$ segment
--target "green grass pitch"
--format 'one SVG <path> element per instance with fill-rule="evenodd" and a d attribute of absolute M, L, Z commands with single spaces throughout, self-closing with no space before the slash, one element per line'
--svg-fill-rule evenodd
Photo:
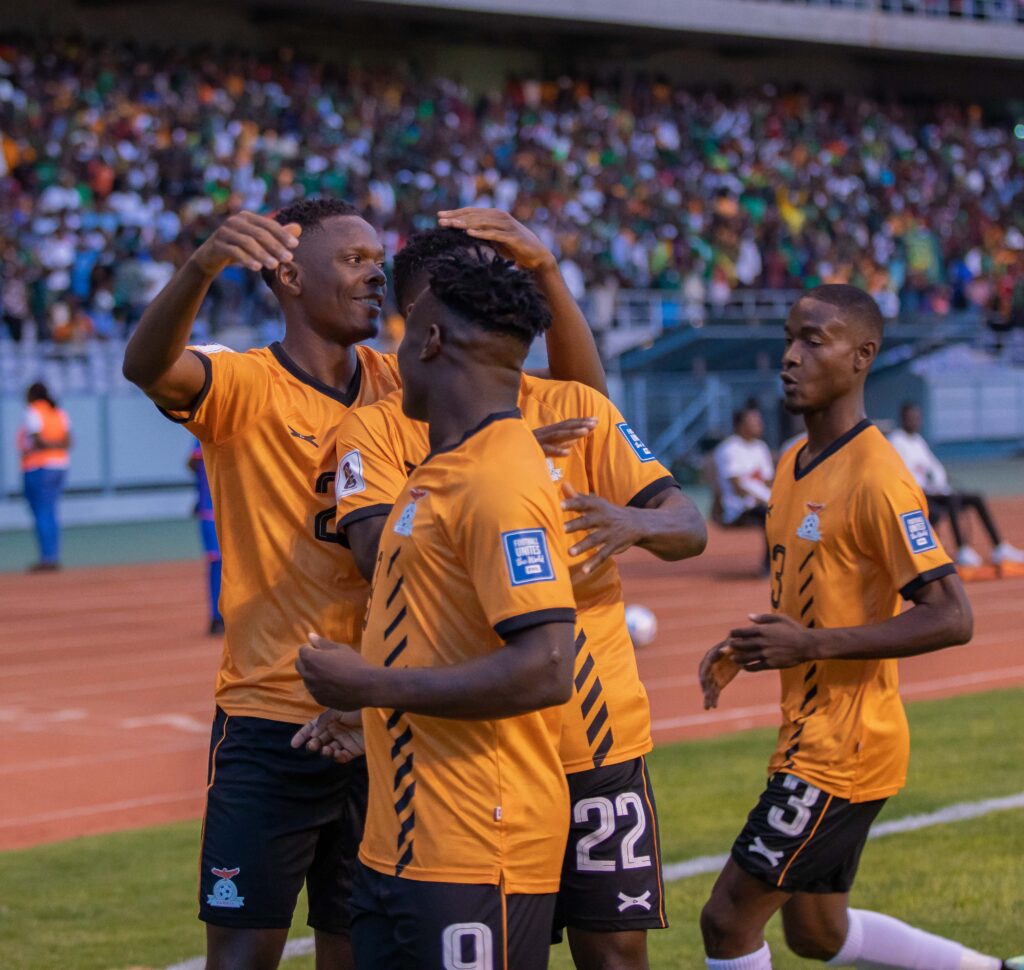
<path fill-rule="evenodd" d="M 0 855 L 0 964 L 7 970 L 123 970 L 129 967 L 163 967 L 203 952 L 203 931 L 195 916 L 197 822 L 77 840 Z M 852 901 L 859 907 L 880 910 L 1001 957 L 1024 952 L 1024 879 L 1024 811 L 1015 810 L 875 840 L 866 848 Z M 882 820 L 1024 791 L 1024 733 L 1020 714 L 1024 691 L 1017 689 L 914 704 L 910 708 L 913 745 L 908 789 L 885 808 Z M 650 758 L 660 813 L 665 863 L 726 851 L 761 787 L 774 732 L 761 730 L 661 748 Z M 703 964 L 696 918 L 715 876 L 707 875 L 673 883 L 668 886 L 670 929 L 650 934 L 653 968 L 702 968 Z M 793 958 L 785 950 L 777 924 L 772 923 L 769 936 L 778 970 L 820 966 Z M 553 949 L 552 969 L 569 970 L 568 947 Z M 312 956 L 286 961 L 286 970 L 313 970 Z M 299 910 L 294 936 L 306 936 L 304 911 Z"/>

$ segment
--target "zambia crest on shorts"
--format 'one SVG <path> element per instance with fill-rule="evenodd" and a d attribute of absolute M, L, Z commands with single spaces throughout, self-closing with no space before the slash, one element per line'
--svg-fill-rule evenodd
<path fill-rule="evenodd" d="M 240 868 L 225 869 L 212 867 L 211 872 L 219 879 L 214 885 L 211 893 L 207 895 L 207 904 L 213 907 L 226 908 L 243 908 L 245 898 L 238 895 L 236 886 L 232 879 L 240 873 Z"/>
<path fill-rule="evenodd" d="M 808 541 L 819 542 L 821 538 L 819 514 L 826 508 L 825 504 L 808 502 L 806 504 L 808 512 L 797 530 L 797 536 Z"/>

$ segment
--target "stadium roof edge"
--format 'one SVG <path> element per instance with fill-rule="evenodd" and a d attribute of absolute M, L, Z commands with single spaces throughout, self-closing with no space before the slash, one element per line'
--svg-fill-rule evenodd
<path fill-rule="evenodd" d="M 444 12 L 558 22 L 657 29 L 671 32 L 793 41 L 873 50 L 940 54 L 1024 62 L 1024 27 L 1011 23 L 985 23 L 885 13 L 875 10 L 853 10 L 779 2 L 742 0 L 632 0 L 628 5 L 616 0 L 402 0 L 358 0 L 361 8 L 412 8 L 438 15 Z"/>

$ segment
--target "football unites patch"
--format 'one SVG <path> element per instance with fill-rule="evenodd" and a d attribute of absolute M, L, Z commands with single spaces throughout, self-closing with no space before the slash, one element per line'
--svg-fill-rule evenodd
<path fill-rule="evenodd" d="M 504 532 L 501 536 L 511 583 L 515 586 L 538 582 L 554 580 L 555 576 L 552 562 L 549 554 L 545 528 L 534 528 Z"/>
<path fill-rule="evenodd" d="M 625 422 L 621 422 L 616 425 L 617 429 L 623 436 L 640 461 L 645 462 L 654 461 L 656 456 L 646 445 L 636 432 Z"/>
<path fill-rule="evenodd" d="M 343 455 L 339 462 L 335 479 L 335 492 L 337 500 L 364 491 L 366 487 L 363 475 L 363 466 L 361 454 L 358 450 L 353 450 Z"/>
<path fill-rule="evenodd" d="M 917 554 L 937 549 L 937 544 L 929 521 L 922 509 L 900 514 L 902 525 L 912 552 Z"/>

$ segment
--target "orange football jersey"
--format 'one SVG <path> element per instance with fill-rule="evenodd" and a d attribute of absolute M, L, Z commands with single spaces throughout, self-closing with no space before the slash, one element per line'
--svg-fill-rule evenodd
<path fill-rule="evenodd" d="M 561 752 L 567 773 L 628 761 L 651 750 L 649 703 L 637 670 L 635 654 L 626 626 L 619 573 L 613 560 L 608 560 L 592 576 L 584 577 L 578 568 L 593 551 L 571 560 L 578 619 L 575 693 L 564 712 Z M 594 416 L 600 423 L 591 435 L 575 443 L 569 456 L 546 459 L 550 476 L 555 483 L 568 482 L 580 493 L 593 493 L 618 505 L 641 505 L 675 482 L 605 396 L 582 384 L 541 379 L 524 375 L 519 398 L 520 409 L 529 428 L 536 429 L 571 418 Z M 369 407 L 348 414 L 337 437 L 338 469 L 336 480 L 339 528 L 366 517 L 388 514 L 411 471 L 422 462 L 429 449 L 426 425 L 403 416 L 400 390 Z M 503 456 L 496 455 L 495 462 L 512 474 Z M 585 534 L 576 533 L 567 544 L 578 542 Z"/>
<path fill-rule="evenodd" d="M 225 621 L 225 642 L 216 688 L 216 703 L 229 714 L 301 723 L 323 710 L 308 693 L 294 668 L 298 648 L 311 630 L 337 641 L 357 643 L 368 591 L 349 552 L 340 546 L 334 523 L 335 433 L 347 410 L 378 399 L 400 385 L 394 358 L 357 345 L 358 368 L 347 392 L 340 392 L 307 374 L 276 344 L 239 354 L 216 346 L 192 348 L 207 369 L 206 385 L 191 413 L 170 414 L 202 441 L 223 562 L 220 608 Z"/>
<path fill-rule="evenodd" d="M 796 444 L 779 460 L 767 522 L 767 535 L 771 553 L 771 603 L 773 609 L 816 629 L 853 627 L 881 623 L 899 613 L 901 594 L 905 597 L 922 584 L 956 571 L 929 525 L 925 497 L 889 441 L 866 419 L 799 471 L 795 462 L 805 443 Z M 781 670 L 783 722 L 769 772 L 786 771 L 836 796 L 856 802 L 879 799 L 896 793 L 904 784 L 909 756 L 909 732 L 899 692 L 897 660 L 819 660 Z"/>
<path fill-rule="evenodd" d="M 562 543 L 559 500 L 538 445 L 516 411 L 494 414 L 455 445 L 424 457 L 402 489 L 384 525 L 362 644 L 363 655 L 370 663 L 383 666 L 440 667 L 471 661 L 505 648 L 503 641 L 514 632 L 545 622 L 575 622 L 575 607 Z M 568 789 L 558 755 L 560 708 L 495 720 L 462 720 L 424 716 L 396 710 L 365 709 L 363 715 L 370 780 L 369 810 L 359 858 L 374 870 L 415 880 L 502 885 L 507 893 L 550 893 L 558 889 L 569 815 Z"/>

